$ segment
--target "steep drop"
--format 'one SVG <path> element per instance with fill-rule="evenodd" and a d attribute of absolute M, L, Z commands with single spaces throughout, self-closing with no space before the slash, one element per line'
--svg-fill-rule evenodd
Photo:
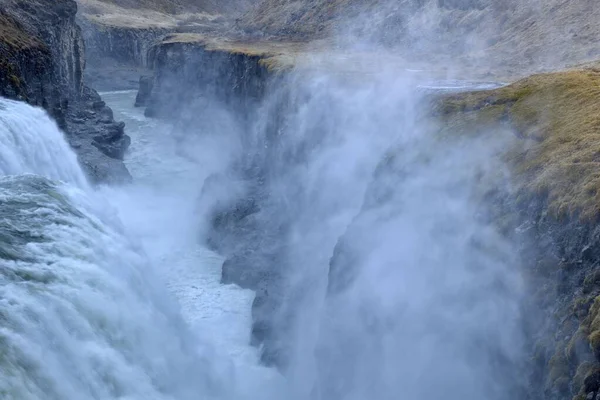
<path fill-rule="evenodd" d="M 143 240 L 129 237 L 132 228 L 123 225 L 110 201 L 126 201 L 127 193 L 107 202 L 106 194 L 117 195 L 115 190 L 94 191 L 87 185 L 74 155 L 58 129 L 42 111 L 21 103 L 3 102 L 0 111 L 0 131 L 3 157 L 12 161 L 2 170 L 8 174 L 0 178 L 1 217 L 0 222 L 0 344 L 0 395 L 6 399 L 83 399 L 104 398 L 179 400 L 199 398 L 238 399 L 258 391 L 259 371 L 252 379 L 236 380 L 238 366 L 213 343 L 218 334 L 211 325 L 202 321 L 191 329 L 181 316 L 179 309 L 159 278 L 161 263 L 175 260 L 155 258 L 156 253 L 145 254 Z"/>

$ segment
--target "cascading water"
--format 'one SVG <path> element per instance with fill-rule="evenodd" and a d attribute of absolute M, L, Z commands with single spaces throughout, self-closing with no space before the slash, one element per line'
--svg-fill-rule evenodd
<path fill-rule="evenodd" d="M 3 100 L 0 104 L 0 139 L 4 166 L 0 180 L 0 364 L 0 397 L 7 400 L 26 399 L 152 399 L 243 398 L 259 389 L 253 386 L 258 380 L 234 388 L 235 368 L 226 355 L 216 353 L 213 344 L 194 335 L 157 278 L 157 261 L 147 257 L 142 245 L 128 237 L 128 229 L 119 222 L 118 213 L 103 196 L 117 191 L 94 192 L 88 186 L 74 154 L 55 125 L 43 111 L 21 103 Z M 200 324 L 196 329 L 207 329 L 207 325 Z"/>
<path fill-rule="evenodd" d="M 0 197 L 2 201 L 0 224 L 0 397 L 10 399 L 95 399 L 160 400 L 215 399 L 380 400 L 437 396 L 459 399 L 511 399 L 519 358 L 519 280 L 511 242 L 497 233 L 477 195 L 483 177 L 501 175 L 492 184 L 507 181 L 495 154 L 502 141 L 439 138 L 416 118 L 420 98 L 413 82 L 400 75 L 383 75 L 361 83 L 308 74 L 299 75 L 268 95 L 248 130 L 239 128 L 223 105 L 202 114 L 202 125 L 175 128 L 147 120 L 132 106 L 134 93 L 105 93 L 104 98 L 127 124 L 133 143 L 126 160 L 136 182 L 131 186 L 90 188 L 61 133 L 42 111 L 17 102 L 0 101 Z M 243 201 L 251 193 L 253 206 L 224 248 L 244 251 L 226 273 L 260 271 L 260 301 L 254 303 L 254 334 L 266 338 L 259 351 L 275 343 L 274 357 L 285 358 L 283 379 L 274 369 L 259 366 L 257 350 L 249 347 L 253 292 L 230 285 L 220 285 L 222 259 L 199 244 L 212 203 Z M 236 175 L 246 165 L 253 170 L 242 176 Z M 219 177 L 216 185 L 210 186 L 210 175 Z"/>
<path fill-rule="evenodd" d="M 79 166 L 75 155 L 70 149 L 54 122 L 48 118 L 43 110 L 30 107 L 24 103 L 0 98 L 0 175 L 14 175 L 28 173 L 40 174 L 50 179 L 64 181 L 80 187 L 86 187 L 86 180 L 84 174 Z"/>

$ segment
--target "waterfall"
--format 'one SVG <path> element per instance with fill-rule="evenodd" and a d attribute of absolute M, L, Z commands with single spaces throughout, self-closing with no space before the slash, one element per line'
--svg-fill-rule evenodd
<path fill-rule="evenodd" d="M 127 400 L 264 399 L 324 400 L 401 399 L 443 395 L 448 398 L 507 400 L 519 389 L 520 348 L 518 259 L 512 242 L 497 231 L 485 199 L 502 191 L 507 178 L 497 150 L 505 145 L 503 135 L 457 139 L 456 135 L 437 135 L 440 127 L 417 118 L 423 94 L 405 77 L 385 74 L 351 85 L 333 76 L 298 74 L 267 95 L 249 129 L 239 128 L 230 109 L 198 112 L 199 124 L 184 124 L 173 136 L 150 124 L 133 133 L 132 171 L 143 178 L 129 187 L 90 187 L 62 133 L 43 111 L 21 103 L 0 100 L 0 382 L 0 398 L 12 400 L 119 399 Z M 229 263 L 212 276 L 202 275 L 200 236 L 211 230 Z M 258 365 L 258 355 L 244 346 L 252 340 L 260 343 L 263 361 L 278 365 L 283 375 Z M 211 221 L 211 212 L 232 203 L 234 212 Z M 221 275 L 249 289 L 244 292 L 235 285 L 220 285 Z"/>
<path fill-rule="evenodd" d="M 197 334 L 182 317 L 179 306 L 166 289 L 158 271 L 161 262 L 174 262 L 159 257 L 151 258 L 140 241 L 123 222 L 113 202 L 138 203 L 141 199 L 124 188 L 93 188 L 89 186 L 73 152 L 58 128 L 42 110 L 14 101 L 0 100 L 0 161 L 2 175 L 0 181 L 0 398 L 8 400 L 69 400 L 74 399 L 175 400 L 217 399 L 222 400 L 252 398 L 260 389 L 261 369 L 240 371 L 231 357 L 216 350 L 211 338 L 221 332 Z M 145 226 L 143 230 L 168 234 L 162 227 Z M 196 328 L 207 332 L 215 328 L 197 323 Z M 139 218 L 153 221 L 149 216 L 157 211 L 153 209 Z"/>
<path fill-rule="evenodd" d="M 0 391 L 2 399 L 97 399 L 116 398 L 139 399 L 193 399 L 195 393 L 206 393 L 205 371 L 197 350 L 177 312 L 155 286 L 152 269 L 143 254 L 116 229 L 84 208 L 84 198 L 69 195 L 68 189 L 41 177 L 28 175 L 3 178 L 0 182 L 0 197 L 2 201 L 0 264 L 0 342 L 3 346 L 0 361 Z"/>
<path fill-rule="evenodd" d="M 51 120 L 43 110 L 32 107 L 24 103 L 0 98 L 0 175 L 15 175 L 27 173 L 42 174 L 50 179 L 64 181 L 80 187 L 87 185 L 84 173 L 78 165 L 76 156 L 64 139 L 55 122 Z"/>
<path fill-rule="evenodd" d="M 209 393 L 210 381 L 198 349 L 176 309 L 153 279 L 153 268 L 143 252 L 125 236 L 119 223 L 89 189 L 73 152 L 56 126 L 43 111 L 18 102 L 2 100 L 0 104 L 0 166 L 4 177 L 0 178 L 0 197 L 2 205 L 0 223 L 0 397 L 4 399 L 187 399 L 196 398 L 196 393 Z"/>

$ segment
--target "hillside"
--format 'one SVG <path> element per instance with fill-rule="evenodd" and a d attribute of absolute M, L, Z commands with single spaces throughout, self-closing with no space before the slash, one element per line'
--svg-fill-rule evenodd
<path fill-rule="evenodd" d="M 135 25 L 163 26 L 168 27 L 176 25 L 183 21 L 195 18 L 199 15 L 205 16 L 210 15 L 234 15 L 246 10 L 249 4 L 249 0 L 227 0 L 223 1 L 215 0 L 78 0 L 83 15 L 90 19 L 98 21 L 106 21 L 108 25 L 113 20 L 131 21 Z"/>
<path fill-rule="evenodd" d="M 430 57 L 434 54 L 457 58 L 466 57 L 470 60 L 480 60 L 481 64 L 498 66 L 509 64 L 517 71 L 532 65 L 539 69 L 558 67 L 600 57 L 600 25 L 596 23 L 600 18 L 600 8 L 594 0 L 559 0 L 537 1 L 513 0 L 499 2 L 490 0 L 403 0 L 399 1 L 379 0 L 336 0 L 332 1 L 314 0 L 264 0 L 244 14 L 239 27 L 258 36 L 311 39 L 329 37 L 334 37 L 339 44 L 352 45 L 359 43 L 375 44 L 402 50 L 403 54 L 409 52 L 415 57 Z"/>

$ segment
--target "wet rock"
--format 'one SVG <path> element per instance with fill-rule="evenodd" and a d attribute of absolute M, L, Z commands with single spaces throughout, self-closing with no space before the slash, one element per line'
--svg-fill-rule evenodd
<path fill-rule="evenodd" d="M 104 101 L 100 100 L 96 100 L 98 101 L 93 101 L 91 105 L 93 110 L 97 112 L 100 111 L 105 108 L 106 105 Z"/>
<path fill-rule="evenodd" d="M 110 124 L 114 123 L 114 118 L 112 114 L 112 110 L 111 109 L 107 109 L 100 113 L 98 121 L 101 123 L 106 124 Z"/>
<path fill-rule="evenodd" d="M 244 115 L 262 98 L 269 73 L 268 69 L 261 61 L 261 56 L 234 53 L 226 51 L 208 51 L 203 44 L 171 43 L 161 43 L 156 45 L 149 56 L 155 69 L 152 92 L 146 102 L 147 106 L 145 115 L 151 117 L 161 117 L 177 120 L 182 112 L 189 110 L 189 106 L 200 95 L 219 101 L 238 115 Z"/>
<path fill-rule="evenodd" d="M 151 95 L 154 83 L 152 76 L 141 76 L 139 82 L 139 89 L 136 98 L 135 103 L 135 107 L 142 107 L 146 106 Z"/>
<path fill-rule="evenodd" d="M 6 0 L 0 3 L 0 24 L 9 31 L 7 37 L 0 36 L 0 96 L 26 101 L 32 105 L 43 107 L 66 134 L 68 141 L 76 152 L 80 162 L 92 181 L 100 182 L 106 179 L 112 182 L 129 181 L 131 177 L 121 160 L 131 140 L 123 133 L 123 126 L 114 121 L 111 109 L 107 107 L 96 91 L 84 85 L 83 74 L 85 63 L 84 45 L 81 31 L 75 20 L 77 5 L 74 0 L 57 0 L 50 2 L 39 0 Z"/>
<path fill-rule="evenodd" d="M 599 390 L 600 388 L 600 371 L 595 371 L 584 379 L 584 388 L 586 392 L 595 392 Z"/>

